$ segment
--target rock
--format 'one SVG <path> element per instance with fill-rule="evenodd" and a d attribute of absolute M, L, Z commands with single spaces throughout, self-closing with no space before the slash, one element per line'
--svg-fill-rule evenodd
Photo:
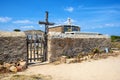
<path fill-rule="evenodd" d="M 20 61 L 19 63 L 21 67 L 22 65 L 22 69 L 26 69 L 27 67 L 27 65 L 25 61 Z"/>
<path fill-rule="evenodd" d="M 2 69 L 3 65 L 0 64 L 0 71 Z"/>
<path fill-rule="evenodd" d="M 10 61 L 11 66 L 15 66 L 15 63 L 11 61 L 11 63 Z"/>
<path fill-rule="evenodd" d="M 89 58 L 89 56 L 87 56 L 86 55 L 85 60 L 88 60 Z"/>
<path fill-rule="evenodd" d="M 25 61 L 21 61 L 18 63 L 22 66 L 25 66 L 26 64 L 26 62 Z"/>
<path fill-rule="evenodd" d="M 10 68 L 11 64 L 7 63 L 4 63 L 3 67 L 6 67 L 8 70 Z"/>
<path fill-rule="evenodd" d="M 16 72 L 15 73 L 17 72 L 17 68 L 15 66 L 11 66 L 9 70 L 12 72 Z"/>
<path fill-rule="evenodd" d="M 23 69 L 23 67 L 21 66 L 16 66 L 17 70 L 18 71 L 22 71 Z"/>
<path fill-rule="evenodd" d="M 85 60 L 86 60 L 86 59 L 85 55 L 82 59 Z"/>
<path fill-rule="evenodd" d="M 77 62 L 77 60 L 73 58 L 71 59 L 67 59 L 66 62 L 68 64 Z"/>
<path fill-rule="evenodd" d="M 63 63 L 66 63 L 66 56 L 62 56 L 60 60 L 62 64 Z"/>

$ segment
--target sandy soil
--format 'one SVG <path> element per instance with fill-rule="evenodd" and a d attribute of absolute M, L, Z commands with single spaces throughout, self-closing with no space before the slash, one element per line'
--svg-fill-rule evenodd
<path fill-rule="evenodd" d="M 106 59 L 95 60 L 90 62 L 86 61 L 81 63 L 67 64 L 54 65 L 52 64 L 47 65 L 33 66 L 29 67 L 25 72 L 20 72 L 17 74 L 38 74 L 51 75 L 53 79 L 54 80 L 120 80 L 120 56 L 116 56 L 118 57 L 110 57 Z"/>

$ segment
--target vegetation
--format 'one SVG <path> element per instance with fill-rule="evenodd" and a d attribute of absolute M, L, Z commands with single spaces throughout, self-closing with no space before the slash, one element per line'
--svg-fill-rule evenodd
<path fill-rule="evenodd" d="M 111 45 L 112 48 L 116 48 L 120 49 L 120 42 L 112 42 Z"/>
<path fill-rule="evenodd" d="M 12 80 L 51 80 L 51 76 L 44 76 L 40 74 L 36 75 L 29 75 L 31 76 L 25 75 L 14 75 L 9 79 Z"/>
<path fill-rule="evenodd" d="M 11 74 L 0 74 L 0 80 L 52 80 L 52 77 L 48 75 L 46 76 L 40 74 L 34 75 L 19 75 L 15 74 L 17 75 Z"/>
<path fill-rule="evenodd" d="M 120 36 L 113 36 L 115 35 L 111 36 L 111 42 L 112 40 L 111 46 L 112 48 L 116 48 L 120 49 Z"/>
<path fill-rule="evenodd" d="M 77 56 L 77 58 L 82 58 L 87 54 L 83 53 L 79 53 Z"/>
<path fill-rule="evenodd" d="M 120 42 L 120 36 L 116 36 L 112 35 L 111 37 L 111 41 L 114 42 Z"/>
<path fill-rule="evenodd" d="M 93 54 L 100 53 L 101 53 L 99 49 L 100 48 L 95 48 L 91 51 Z"/>
<path fill-rule="evenodd" d="M 22 31 L 19 29 L 14 29 L 13 31 L 18 32 Z"/>

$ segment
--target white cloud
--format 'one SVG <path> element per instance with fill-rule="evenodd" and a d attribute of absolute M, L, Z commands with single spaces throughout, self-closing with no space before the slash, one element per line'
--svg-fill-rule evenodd
<path fill-rule="evenodd" d="M 12 18 L 6 17 L 0 17 L 0 22 L 4 22 L 2 23 L 7 22 L 11 20 L 12 20 Z"/>
<path fill-rule="evenodd" d="M 73 12 L 74 8 L 72 7 L 68 7 L 64 9 L 66 10 L 64 11 Z"/>
<path fill-rule="evenodd" d="M 18 21 L 13 21 L 13 23 L 20 24 L 32 24 L 33 22 L 29 20 L 16 20 Z"/>
<path fill-rule="evenodd" d="M 88 7 L 81 5 L 77 7 L 79 8 L 77 9 L 79 9 L 83 10 L 81 9 L 86 10 L 109 10 L 120 9 L 120 6 L 107 6 L 95 7 Z"/>
<path fill-rule="evenodd" d="M 112 13 L 119 14 L 120 13 L 119 8 L 120 10 L 120 6 L 108 6 L 94 7 L 90 7 L 82 6 L 78 6 L 78 10 L 83 10 L 90 13 L 90 12 L 99 13 L 103 13 L 108 14 L 109 13 L 114 14 Z"/>
<path fill-rule="evenodd" d="M 55 18 L 54 20 L 53 18 L 53 22 L 55 22 L 55 25 L 59 25 L 68 24 L 68 19 L 66 18 L 58 18 L 60 19 Z M 71 18 L 70 17 L 71 21 L 71 24 L 78 22 L 77 21 Z"/>
<path fill-rule="evenodd" d="M 107 24 L 103 24 L 99 25 L 101 24 L 97 25 L 88 26 L 90 25 L 84 25 L 83 29 L 98 29 L 107 28 L 111 28 L 115 27 L 113 28 L 120 27 L 120 24 L 118 23 L 105 23 Z"/>
<path fill-rule="evenodd" d="M 110 24 L 108 23 L 104 25 L 108 27 L 113 27 L 117 25 L 113 24 Z"/>
<path fill-rule="evenodd" d="M 21 28 L 27 29 L 32 28 L 34 28 L 34 26 L 21 26 Z"/>

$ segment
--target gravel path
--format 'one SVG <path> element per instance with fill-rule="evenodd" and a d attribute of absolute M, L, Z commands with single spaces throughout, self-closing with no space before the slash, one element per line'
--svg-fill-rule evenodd
<path fill-rule="evenodd" d="M 68 64 L 64 64 L 56 65 L 50 64 L 46 65 L 34 66 L 29 67 L 25 72 L 20 72 L 17 74 L 36 74 L 51 75 L 53 79 L 54 80 L 120 80 L 120 56 L 116 57 L 110 57 L 106 59 L 96 60 L 89 62 L 88 61 L 80 63 Z"/>

